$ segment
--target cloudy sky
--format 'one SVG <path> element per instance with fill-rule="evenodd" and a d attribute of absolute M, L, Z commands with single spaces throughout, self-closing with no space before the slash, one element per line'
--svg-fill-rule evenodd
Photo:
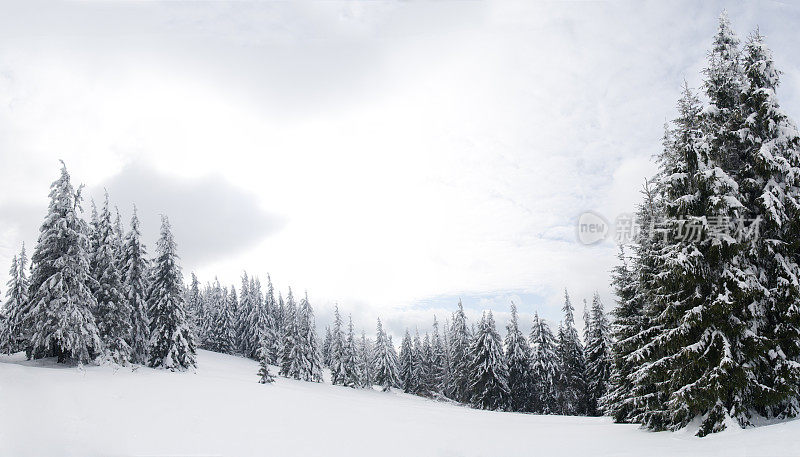
<path fill-rule="evenodd" d="M 555 322 L 567 287 L 578 306 L 597 289 L 609 307 L 614 303 L 608 283 L 617 248 L 610 242 L 587 248 L 576 241 L 575 225 L 578 214 L 591 209 L 610 218 L 633 209 L 643 180 L 655 170 L 650 159 L 659 147 L 664 122 L 672 117 L 682 80 L 697 88 L 718 15 L 725 7 L 742 39 L 758 24 L 784 74 L 779 100 L 794 119 L 800 117 L 800 56 L 797 52 L 800 7 L 787 2 L 718 3 L 714 2 L 343 2 L 3 3 L 0 7 L 0 281 L 22 241 L 32 248 L 46 207 L 48 184 L 58 176 L 58 158 L 97 201 L 106 189 L 126 220 L 136 202 L 150 247 L 156 237 L 159 213 L 167 214 L 173 223 L 185 272 L 195 271 L 200 278 L 238 284 L 242 270 L 265 277 L 268 272 L 279 289 L 307 290 L 321 320 L 326 319 L 334 302 L 370 331 L 379 314 L 396 333 L 405 325 L 427 325 L 435 312 L 443 319 L 460 297 L 474 318 L 483 308 L 505 313 L 512 298 L 527 317 L 535 311 Z"/>

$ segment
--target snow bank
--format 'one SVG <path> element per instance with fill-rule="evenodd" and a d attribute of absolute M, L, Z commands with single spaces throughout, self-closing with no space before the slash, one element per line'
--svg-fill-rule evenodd
<path fill-rule="evenodd" d="M 480 411 L 397 393 L 354 389 L 278 378 L 274 384 L 262 385 L 257 382 L 258 363 L 245 359 L 200 350 L 197 373 L 175 373 L 145 368 L 67 367 L 48 361 L 27 362 L 20 355 L 0 357 L 0 456 L 117 456 L 140 455 L 301 456 L 594 456 L 786 456 L 800 453 L 800 420 L 743 431 L 727 432 L 702 439 L 678 433 L 653 433 L 640 430 L 635 426 L 613 424 L 609 419 L 530 415 Z"/>

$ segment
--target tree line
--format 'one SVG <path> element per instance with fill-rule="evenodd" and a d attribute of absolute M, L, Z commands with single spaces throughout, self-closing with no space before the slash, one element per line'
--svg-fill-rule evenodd
<path fill-rule="evenodd" d="M 195 340 L 185 313 L 183 280 L 169 221 L 162 215 L 160 235 L 153 260 L 147 257 L 135 208 L 127 234 L 123 229 L 119 213 L 113 218 L 107 195 L 99 214 L 93 202 L 90 222 L 82 218 L 82 185 L 75 190 L 63 161 L 60 176 L 50 187 L 48 211 L 39 231 L 39 236 L 31 258 L 30 277 L 27 268 L 28 260 L 24 246 L 12 262 L 6 300 L 0 314 L 0 348 L 7 353 L 24 351 L 29 359 L 56 357 L 58 362 L 106 362 L 124 365 L 132 362 L 174 370 L 195 367 Z"/>
<path fill-rule="evenodd" d="M 613 374 L 609 393 L 602 402 L 604 410 L 618 421 L 638 423 L 655 430 L 677 430 L 697 421 L 700 437 L 723 429 L 732 422 L 744 427 L 761 421 L 795 417 L 800 409 L 800 214 L 800 137 L 794 124 L 780 108 L 776 95 L 780 75 L 758 29 L 742 45 L 723 13 L 705 69 L 702 95 L 684 85 L 676 119 L 665 128 L 663 148 L 658 157 L 660 171 L 646 185 L 636 218 L 645 229 L 620 254 L 620 263 L 612 275 L 618 305 L 613 312 Z"/>
<path fill-rule="evenodd" d="M 344 322 L 337 306 L 322 338 L 317 339 L 313 310 L 306 295 L 297 303 L 290 287 L 285 299 L 280 291 L 276 295 L 269 275 L 263 289 L 260 280 L 244 272 L 238 292 L 235 286 L 222 286 L 217 280 L 202 287 L 193 273 L 186 294 L 187 311 L 200 348 L 217 352 L 248 357 L 260 362 L 262 382 L 272 382 L 271 366 L 278 366 L 278 375 L 313 382 L 322 382 L 322 368 L 329 368 L 331 384 L 357 388 L 379 386 L 385 390 L 394 388 L 425 397 L 451 400 L 484 409 L 551 414 L 600 415 L 599 402 L 606 392 L 611 375 L 611 354 L 610 325 L 598 294 L 584 312 L 585 329 L 582 342 L 575 327 L 573 304 L 565 290 L 564 319 L 555 334 L 546 322 L 535 315 L 529 338 L 520 331 L 516 306 L 512 304 L 505 339 L 501 340 L 491 311 L 485 313 L 476 328 L 469 324 L 461 303 L 441 331 L 435 316 L 430 334 L 406 331 L 398 349 L 378 318 L 374 340 L 364 330 L 356 333 L 351 316 Z"/>
<path fill-rule="evenodd" d="M 456 310 L 440 331 L 439 322 L 434 318 L 431 332 L 421 336 L 417 329 L 413 336 L 407 328 L 398 352 L 379 319 L 374 343 L 362 332 L 359 338 L 355 335 L 351 318 L 345 328 L 337 307 L 334 312 L 334 323 L 327 327 L 322 346 L 323 362 L 331 370 L 331 383 L 352 387 L 380 386 L 385 390 L 397 388 L 409 393 L 432 398 L 451 400 L 483 409 L 550 414 L 599 415 L 598 401 L 605 394 L 611 373 L 610 327 L 599 296 L 595 294 L 591 307 L 585 306 L 584 319 L 586 325 L 582 342 L 575 327 L 573 305 L 565 290 L 564 319 L 555 335 L 549 325 L 535 314 L 531 333 L 527 338 L 519 328 L 519 315 L 513 302 L 504 340 L 500 337 L 491 311 L 484 312 L 477 326 L 470 325 L 460 301 Z"/>
<path fill-rule="evenodd" d="M 25 246 L 12 262 L 6 300 L 0 314 L 0 348 L 7 353 L 24 351 L 29 359 L 56 357 L 59 362 L 137 364 L 180 370 L 196 367 L 196 348 L 248 357 L 260 361 L 260 382 L 272 382 L 271 366 L 277 366 L 280 376 L 321 383 L 323 367 L 330 370 L 332 384 L 354 387 L 379 386 L 428 397 L 453 400 L 484 409 L 563 414 L 599 414 L 598 404 L 610 379 L 611 356 L 609 326 L 598 295 L 585 313 L 586 331 L 582 342 L 575 327 L 572 303 L 565 291 L 564 320 L 555 335 L 547 323 L 535 316 L 530 337 L 521 334 L 516 306 L 512 305 L 505 341 L 500 339 L 492 313 L 486 312 L 476 327 L 468 322 L 461 303 L 441 331 L 435 317 L 432 334 L 406 331 L 398 350 L 379 319 L 374 341 L 363 331 L 357 336 L 350 318 L 345 327 L 337 306 L 323 338 L 317 336 L 314 312 L 306 294 L 298 301 L 290 287 L 286 296 L 275 291 L 269 275 L 263 288 L 260 279 L 243 274 L 240 287 L 221 285 L 218 279 L 202 287 L 194 272 L 185 287 L 170 223 L 164 216 L 154 258 L 147 257 L 135 206 L 127 232 L 118 211 L 113 211 L 107 193 L 99 210 L 92 201 L 89 221 L 82 219 L 82 186 L 75 190 L 63 163 L 60 176 L 51 186 L 50 202 L 31 261 L 29 276 Z"/>

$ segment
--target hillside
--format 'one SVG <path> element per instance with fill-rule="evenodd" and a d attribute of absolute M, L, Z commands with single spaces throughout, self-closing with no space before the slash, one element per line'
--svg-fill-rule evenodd
<path fill-rule="evenodd" d="M 66 367 L 50 361 L 25 361 L 21 354 L 0 357 L 0 456 L 185 455 L 258 456 L 541 456 L 780 456 L 797 455 L 800 420 L 749 430 L 734 430 L 701 439 L 686 433 L 653 433 L 639 430 L 637 426 L 613 424 L 608 418 L 541 416 L 473 410 L 394 392 L 357 390 L 326 384 L 313 384 L 280 378 L 272 385 L 257 384 L 257 362 L 200 350 L 197 373 L 173 373 L 146 368 Z"/>

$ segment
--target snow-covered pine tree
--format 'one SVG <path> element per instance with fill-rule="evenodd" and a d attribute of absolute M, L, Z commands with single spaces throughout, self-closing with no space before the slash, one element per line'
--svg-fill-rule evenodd
<path fill-rule="evenodd" d="M 437 395 L 443 395 L 445 389 L 445 385 L 449 377 L 447 371 L 448 358 L 446 352 L 445 342 L 443 341 L 439 331 L 439 324 L 435 315 L 432 326 L 433 330 L 431 340 L 431 380 L 433 392 Z"/>
<path fill-rule="evenodd" d="M 303 344 L 300 324 L 299 323 L 298 310 L 294 300 L 291 288 L 289 288 L 285 307 L 284 324 L 284 333 L 282 350 L 280 375 L 297 379 L 302 379 L 303 374 L 303 361 L 302 348 Z"/>
<path fill-rule="evenodd" d="M 160 237 L 157 243 L 157 253 L 152 274 L 152 280 L 147 298 L 150 326 L 149 367 L 160 367 L 174 371 L 196 367 L 196 353 L 194 339 L 186 316 L 181 272 L 175 243 L 167 217 L 162 215 Z"/>
<path fill-rule="evenodd" d="M 393 341 L 392 335 L 388 334 L 386 335 L 388 342 L 388 349 L 391 354 L 391 356 L 394 360 L 398 361 L 397 365 L 398 371 L 398 380 L 399 378 L 399 357 L 394 344 Z M 400 387 L 399 382 L 396 387 Z"/>
<path fill-rule="evenodd" d="M 118 207 L 115 206 L 114 210 L 113 241 L 116 265 L 121 277 L 125 268 L 124 259 L 125 254 L 124 249 L 125 234 L 120 213 Z M 127 297 L 128 293 L 124 278 L 122 279 L 124 291 L 124 295 Z"/>
<path fill-rule="evenodd" d="M 205 333 L 204 348 L 211 351 L 223 353 L 230 353 L 232 346 L 232 336 L 229 331 L 231 318 L 230 313 L 226 310 L 227 306 L 227 292 L 221 285 L 217 277 L 213 283 L 209 288 L 206 295 L 207 307 L 209 311 L 209 315 Z"/>
<path fill-rule="evenodd" d="M 435 369 L 433 360 L 434 358 L 430 335 L 426 332 L 424 337 L 422 338 L 421 349 L 419 352 L 419 372 L 418 379 L 420 379 L 419 395 L 431 396 L 435 395 L 437 391 L 437 386 L 435 380 Z"/>
<path fill-rule="evenodd" d="M 72 359 L 82 364 L 95 359 L 102 352 L 102 345 L 92 312 L 96 302 L 89 286 L 90 282 L 88 229 L 84 221 L 79 217 L 81 196 L 80 189 L 74 190 L 65 166 L 62 161 L 61 175 L 51 186 L 48 212 L 41 227 L 38 241 L 33 254 L 30 287 L 30 312 L 25 314 L 23 327 L 32 331 L 27 350 L 28 357 L 38 358 L 55 356 L 60 363 Z"/>
<path fill-rule="evenodd" d="M 331 373 L 331 383 L 335 385 L 343 385 L 345 380 L 344 353 L 344 340 L 341 317 L 338 309 L 338 305 L 335 305 L 334 312 L 334 319 L 333 328 L 331 334 L 329 361 L 329 366 Z"/>
<path fill-rule="evenodd" d="M 619 252 L 621 265 L 615 269 L 612 280 L 619 304 L 613 311 L 613 344 L 614 370 L 608 395 L 603 400 L 604 412 L 614 417 L 617 422 L 644 422 L 644 411 L 663 409 L 664 397 L 655 387 L 654 383 L 644 381 L 634 375 L 642 366 L 646 358 L 654 354 L 641 350 L 660 333 L 660 329 L 648 316 L 658 316 L 663 309 L 662 303 L 656 299 L 657 289 L 654 282 L 662 268 L 660 254 L 665 245 L 664 235 L 653 231 L 663 219 L 663 201 L 661 189 L 661 179 L 658 175 L 654 180 L 645 182 L 642 192 L 644 199 L 637 209 L 636 219 L 644 229 L 632 241 L 633 253 L 630 268 L 625 265 L 624 251 Z M 673 156 L 671 132 L 665 127 L 663 162 Z"/>
<path fill-rule="evenodd" d="M 264 345 L 257 352 L 261 354 L 260 361 L 260 368 L 258 373 L 259 377 L 259 383 L 265 384 L 274 382 L 274 377 L 270 371 L 268 358 L 269 350 L 266 345 L 266 341 L 264 341 Z"/>
<path fill-rule="evenodd" d="M 272 339 L 270 317 L 268 310 L 268 303 L 265 303 L 261 292 L 261 282 L 256 278 L 247 278 L 246 272 L 242 279 L 242 289 L 240 303 L 240 308 L 248 314 L 240 321 L 239 331 L 242 342 L 241 350 L 245 356 L 255 359 L 260 359 L 259 353 L 264 348 L 269 349 L 273 343 Z M 268 351 L 267 357 L 271 358 Z"/>
<path fill-rule="evenodd" d="M 342 385 L 354 388 L 362 386 L 362 375 L 359 369 L 359 358 L 351 316 L 348 316 L 348 331 L 344 343 L 342 364 L 344 369 Z"/>
<path fill-rule="evenodd" d="M 202 310 L 198 331 L 201 336 L 196 339 L 200 348 L 208 350 L 212 350 L 211 331 L 213 327 L 217 304 L 215 296 L 215 289 L 211 282 L 207 282 L 201 293 L 201 305 L 200 309 Z"/>
<path fill-rule="evenodd" d="M 374 369 L 374 380 L 375 384 L 382 386 L 383 390 L 387 391 L 392 387 L 399 387 L 400 383 L 397 357 L 393 350 L 391 341 L 385 333 L 380 319 L 378 319 L 373 363 Z"/>
<path fill-rule="evenodd" d="M 131 309 L 118 267 L 119 263 L 118 254 L 120 250 L 117 234 L 114 229 L 109 203 L 108 193 L 106 192 L 103 206 L 97 222 L 97 245 L 92 257 L 92 288 L 95 296 L 96 304 L 93 313 L 100 337 L 105 349 L 104 358 L 113 363 L 124 365 L 130 361 L 132 350 L 128 343 L 132 331 L 131 318 Z"/>
<path fill-rule="evenodd" d="M 736 136 L 727 131 L 736 113 L 726 117 L 726 98 L 719 95 L 726 91 L 709 88 L 708 93 L 713 105 L 702 115 L 698 98 L 686 87 L 679 103 L 679 116 L 671 134 L 672 142 L 663 155 L 660 187 L 663 193 L 665 220 L 663 225 L 666 243 L 658 254 L 659 270 L 653 282 L 654 299 L 647 309 L 648 328 L 655 330 L 654 335 L 630 356 L 641 360 L 634 374 L 634 404 L 645 405 L 637 420 L 654 429 L 679 429 L 700 417 L 700 436 L 724 429 L 728 416 L 746 424 L 748 412 L 743 403 L 753 366 L 750 357 L 758 352 L 755 335 L 747 330 L 750 310 L 742 304 L 753 301 L 754 270 L 743 254 L 745 244 L 711 222 L 716 221 L 724 228 L 728 221 L 740 218 L 742 206 L 737 184 L 723 166 L 736 168 L 739 158 L 728 157 L 737 153 Z M 733 66 L 715 60 L 716 50 L 711 57 L 712 65 Z M 726 28 L 723 20 L 720 31 Z"/>
<path fill-rule="evenodd" d="M 470 348 L 471 367 L 470 372 L 471 381 L 470 385 L 471 397 L 471 404 L 477 408 L 493 410 L 502 410 L 508 407 L 510 396 L 508 381 L 508 369 L 503 352 L 501 339 L 496 329 L 494 320 L 491 310 L 483 315 L 481 322 Z"/>
<path fill-rule="evenodd" d="M 796 127 L 781 108 L 776 97 L 776 89 L 780 81 L 780 74 L 760 33 L 756 30 L 749 38 L 745 46 L 742 62 L 744 73 L 741 97 L 743 125 L 738 133 L 743 140 L 745 160 L 739 179 L 748 219 L 760 218 L 758 237 L 754 239 L 748 252 L 751 262 L 758 265 L 761 292 L 757 309 L 750 326 L 761 338 L 761 354 L 756 363 L 755 379 L 750 382 L 750 407 L 766 418 L 795 417 L 800 411 L 800 301 L 800 268 L 798 262 L 800 231 L 800 138 Z"/>
<path fill-rule="evenodd" d="M 574 309 L 567 291 L 565 289 L 565 301 L 562 310 L 566 315 L 559 333 L 558 350 L 560 361 L 559 373 L 561 381 L 560 390 L 562 415 L 581 415 L 586 413 L 586 394 L 584 350 L 579 338 L 574 322 Z"/>
<path fill-rule="evenodd" d="M 307 293 L 306 291 L 304 297 L 301 301 L 298 312 L 298 320 L 301 339 L 302 371 L 302 379 L 306 381 L 315 382 L 322 382 L 322 365 L 318 339 L 316 332 L 316 326 L 313 309 L 309 302 Z"/>
<path fill-rule="evenodd" d="M 13 309 L 18 307 L 11 296 L 14 289 L 14 285 L 18 279 L 19 270 L 16 254 L 12 259 L 12 263 L 9 271 L 9 275 L 7 297 L 7 305 L 3 307 L 0 301 L 0 350 L 8 355 L 15 352 L 14 348 L 17 343 L 17 332 L 13 330 L 10 315 L 14 313 Z"/>
<path fill-rule="evenodd" d="M 505 347 L 505 358 L 508 368 L 509 410 L 519 412 L 532 411 L 532 398 L 534 391 L 533 379 L 530 362 L 531 358 L 530 346 L 519 328 L 517 307 L 512 301 L 511 306 L 511 318 L 506 328 L 507 332 L 504 343 Z"/>
<path fill-rule="evenodd" d="M 267 278 L 267 290 L 264 299 L 265 310 L 267 311 L 267 318 L 268 330 L 266 336 L 270 364 L 278 364 L 280 356 L 282 343 L 281 340 L 282 333 L 281 328 L 281 318 L 279 314 L 282 314 L 283 303 L 281 298 L 280 303 L 276 302 L 273 285 L 271 281 L 271 277 L 268 273 Z"/>
<path fill-rule="evenodd" d="M 630 344 L 630 339 L 641 331 L 641 320 L 642 310 L 634 300 L 636 292 L 636 282 L 623 246 L 620 246 L 618 256 L 619 263 L 612 270 L 612 285 L 616 298 L 617 306 L 611 311 L 612 323 L 610 329 L 612 337 L 612 372 L 609 381 L 609 390 L 600 402 L 601 410 L 607 415 L 613 417 L 615 422 L 622 423 L 628 422 L 631 418 L 630 405 L 626 404 L 632 388 L 632 383 L 629 378 L 632 368 L 626 357 L 636 348 Z"/>
<path fill-rule="evenodd" d="M 466 317 L 461 300 L 459 299 L 458 308 L 454 314 L 449 338 L 453 380 L 453 388 L 450 394 L 452 398 L 459 402 L 466 403 L 471 400 L 470 384 L 471 380 L 470 378 L 471 362 L 469 355 L 471 336 Z"/>
<path fill-rule="evenodd" d="M 7 342 L 12 339 L 9 332 L 8 325 L 8 310 L 2 306 L 2 300 L 0 300 L 0 351 L 10 353 L 10 349 L 7 349 Z"/>
<path fill-rule="evenodd" d="M 532 410 L 537 413 L 548 414 L 556 414 L 560 412 L 559 397 L 556 391 L 556 383 L 559 378 L 559 359 L 557 349 L 557 342 L 548 324 L 535 313 L 530 337 L 531 349 L 531 370 L 534 383 L 532 403 Z"/>
<path fill-rule="evenodd" d="M 228 307 L 231 311 L 232 316 L 230 329 L 233 336 L 232 340 L 233 344 L 231 354 L 236 354 L 241 346 L 240 335 L 237 330 L 238 323 L 242 320 L 237 291 L 234 285 L 231 285 L 227 297 Z"/>
<path fill-rule="evenodd" d="M 230 354 L 234 354 L 239 352 L 242 345 L 241 336 L 238 331 L 240 321 L 243 319 L 239 305 L 238 294 L 236 293 L 235 286 L 231 285 L 230 289 L 228 289 L 227 301 L 231 314 L 231 330 L 233 345 Z M 233 296 L 233 300 L 231 300 L 231 296 Z"/>
<path fill-rule="evenodd" d="M 254 328 L 250 326 L 250 320 L 252 316 L 256 311 L 250 292 L 250 281 L 245 270 L 243 273 L 239 300 L 237 306 L 238 314 L 235 318 L 234 324 L 237 346 L 237 351 L 246 357 L 250 357 L 260 347 L 255 337 Z"/>
<path fill-rule="evenodd" d="M 202 323 L 204 319 L 203 301 L 199 281 L 195 273 L 192 271 L 189 286 L 186 292 L 186 300 L 187 318 L 197 343 L 199 347 L 204 347 L 203 341 L 205 337 L 204 332 L 204 327 Z"/>
<path fill-rule="evenodd" d="M 200 323 L 199 324 L 199 332 L 202 336 L 197 339 L 199 345 L 202 349 L 211 350 L 212 343 L 211 338 L 211 331 L 213 327 L 217 304 L 215 297 L 215 287 L 209 282 L 207 282 L 201 293 L 202 310 Z"/>
<path fill-rule="evenodd" d="M 29 309 L 29 284 L 26 270 L 27 264 L 27 258 L 24 243 L 19 254 L 14 256 L 9 273 L 9 280 L 7 284 L 6 299 L 4 310 L 5 321 L 4 336 L 0 346 L 7 354 L 14 353 L 24 349 L 26 344 L 25 333 L 22 325 L 25 315 Z"/>
<path fill-rule="evenodd" d="M 123 245 L 122 269 L 121 273 L 127 292 L 127 298 L 131 319 L 131 331 L 128 342 L 131 349 L 131 362 L 142 364 L 147 363 L 150 337 L 150 320 L 147 313 L 147 305 L 146 298 L 149 287 L 148 280 L 148 273 L 150 269 L 145 247 L 140 240 L 141 235 L 136 207 L 134 206 L 130 224 L 130 230 L 125 237 Z M 193 274 L 193 286 L 197 287 L 196 278 Z"/>
<path fill-rule="evenodd" d="M 372 387 L 374 379 L 373 358 L 373 346 L 371 340 L 366 337 L 366 333 L 362 329 L 361 337 L 358 344 L 359 368 L 361 375 L 362 387 Z"/>
<path fill-rule="evenodd" d="M 331 368 L 331 355 L 332 335 L 331 330 L 329 325 L 327 325 L 326 328 L 322 346 L 322 359 L 324 367 Z"/>
<path fill-rule="evenodd" d="M 99 248 L 100 240 L 99 216 L 97 211 L 97 207 L 93 198 L 90 201 L 91 210 L 89 223 L 87 227 L 89 244 L 89 254 L 90 270 L 92 270 L 93 254 Z"/>
<path fill-rule="evenodd" d="M 272 308 L 274 305 L 274 296 L 270 299 L 270 294 L 262 294 L 262 288 L 260 278 L 251 278 L 250 289 L 251 299 L 256 309 L 259 310 L 255 315 L 256 319 L 251 325 L 255 328 L 254 336 L 257 342 L 254 346 L 256 351 L 250 357 L 260 359 L 260 352 L 266 347 L 268 360 L 272 360 L 277 357 L 277 351 L 274 347 L 278 344 L 272 321 Z M 267 288 L 271 287 L 270 283 Z"/>
<path fill-rule="evenodd" d="M 231 291 L 226 287 L 220 287 L 218 281 L 216 289 L 219 291 L 216 295 L 218 299 L 214 321 L 210 334 L 212 345 L 214 351 L 226 354 L 234 354 L 236 347 L 235 324 L 236 321 L 234 301 L 236 301 L 235 291 L 231 287 Z"/>
<path fill-rule="evenodd" d="M 279 291 L 272 321 L 275 328 L 276 338 L 275 346 L 276 352 L 276 364 L 282 367 L 282 359 L 284 352 L 285 343 L 286 311 L 286 307 L 282 296 L 282 292 Z"/>
<path fill-rule="evenodd" d="M 582 319 L 583 317 L 584 328 L 583 341 L 584 347 L 588 347 L 592 337 L 591 326 L 591 320 L 589 308 L 587 300 L 583 298 L 583 312 Z"/>
<path fill-rule="evenodd" d="M 274 377 L 269 370 L 269 366 L 266 360 L 262 358 L 260 362 L 260 368 L 258 373 L 259 377 L 259 383 L 263 384 L 270 383 L 274 383 Z"/>
<path fill-rule="evenodd" d="M 402 389 L 407 393 L 416 393 L 418 384 L 415 374 L 416 376 L 415 364 L 416 366 L 415 355 L 412 339 L 407 328 L 401 344 L 401 349 L 399 357 L 399 373 Z"/>
<path fill-rule="evenodd" d="M 447 398 L 454 399 L 455 385 L 455 375 L 453 369 L 452 345 L 450 339 L 450 332 L 451 326 L 449 320 L 445 319 L 442 335 L 442 345 L 444 358 L 442 364 L 442 376 L 440 382 L 440 392 Z"/>
<path fill-rule="evenodd" d="M 611 345 L 609 324 L 599 294 L 595 292 L 592 303 L 588 326 L 590 330 L 585 351 L 586 357 L 586 374 L 588 397 L 587 415 L 594 416 L 600 415 L 599 405 L 601 400 L 605 395 L 608 389 L 611 373 Z"/>
<path fill-rule="evenodd" d="M 279 292 L 276 306 L 274 308 L 273 323 L 274 321 L 275 332 L 277 336 L 282 336 L 284 331 L 285 325 L 285 319 L 286 309 L 284 301 L 281 292 Z M 279 344 L 279 354 L 281 353 L 283 344 L 280 337 L 278 338 Z"/>
<path fill-rule="evenodd" d="M 429 366 L 428 362 L 425 358 L 425 348 L 418 329 L 415 330 L 415 335 L 412 341 L 413 345 L 413 356 L 414 364 L 413 368 L 414 372 L 413 378 L 415 379 L 415 389 L 413 393 L 424 396 L 428 396 L 428 388 L 427 381 L 429 374 L 427 370 Z"/>

